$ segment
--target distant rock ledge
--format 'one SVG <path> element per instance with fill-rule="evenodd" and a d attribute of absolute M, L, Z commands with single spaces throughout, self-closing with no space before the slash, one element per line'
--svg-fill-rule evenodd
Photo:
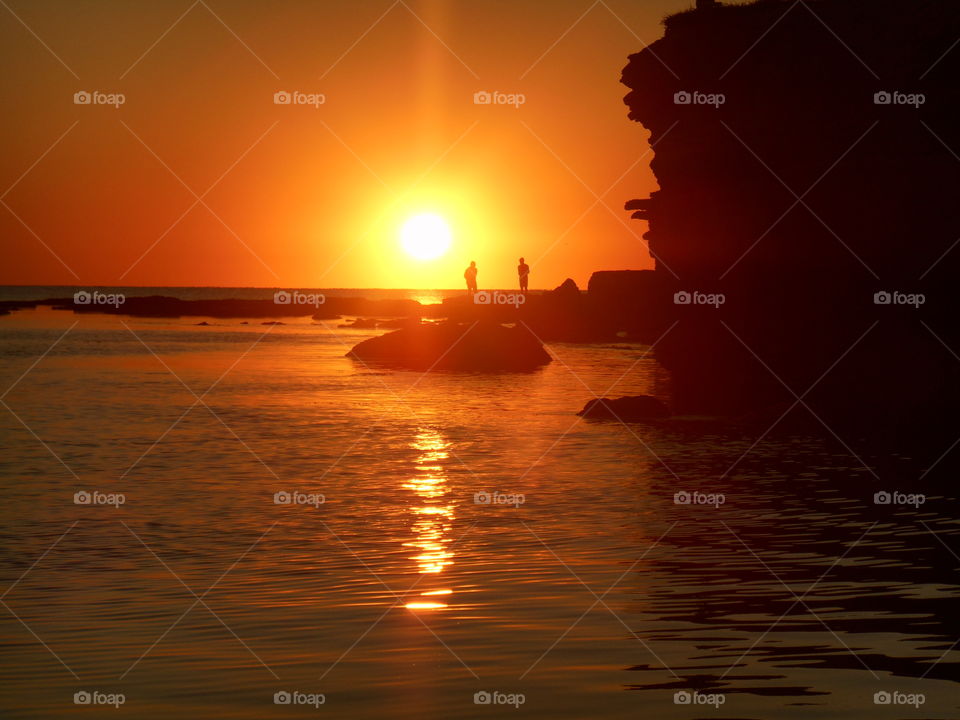
<path fill-rule="evenodd" d="M 525 327 L 509 327 L 493 322 L 478 321 L 473 323 L 446 323 L 405 328 L 363 341 L 348 352 L 347 356 L 364 363 L 422 371 L 524 372 L 534 370 L 551 362 L 551 357 L 537 338 Z"/>

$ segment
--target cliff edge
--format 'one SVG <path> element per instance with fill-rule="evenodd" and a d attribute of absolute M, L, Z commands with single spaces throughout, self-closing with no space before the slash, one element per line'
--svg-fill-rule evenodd
<path fill-rule="evenodd" d="M 679 321 L 657 346 L 657 356 L 672 372 L 679 412 L 747 412 L 800 398 L 823 418 L 861 433 L 893 437 L 918 421 L 933 434 L 956 438 L 960 430 L 953 408 L 960 398 L 960 247 L 954 248 L 960 236 L 960 46 L 960 4 L 949 0 L 763 0 L 747 5 L 710 4 L 666 18 L 664 37 L 630 58 L 623 72 L 629 116 L 650 130 L 659 189 L 649 197 L 628 202 L 627 209 L 649 224 L 647 240 L 665 289 L 654 312 Z"/>

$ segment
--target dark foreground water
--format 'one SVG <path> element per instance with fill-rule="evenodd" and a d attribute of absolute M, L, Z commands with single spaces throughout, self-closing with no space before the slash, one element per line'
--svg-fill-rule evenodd
<path fill-rule="evenodd" d="M 3 490 L 0 571 L 0 717 L 11 718 L 116 717 L 157 718 L 522 718 L 955 718 L 960 716 L 958 594 L 960 538 L 954 499 L 929 495 L 922 506 L 875 504 L 873 493 L 897 487 L 872 475 L 832 437 L 769 437 L 750 449 L 757 437 L 583 421 L 573 414 L 593 394 L 667 394 L 667 378 L 643 346 L 548 346 L 556 361 L 538 373 L 503 376 L 428 375 L 366 368 L 342 356 L 365 333 L 303 322 L 275 327 L 229 321 L 149 321 L 41 310 L 0 317 L 0 474 Z"/>

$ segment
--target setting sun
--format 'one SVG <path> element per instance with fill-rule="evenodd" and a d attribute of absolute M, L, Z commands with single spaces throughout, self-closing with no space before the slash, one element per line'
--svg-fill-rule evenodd
<path fill-rule="evenodd" d="M 400 232 L 400 236 L 402 247 L 410 256 L 419 260 L 432 260 L 440 257 L 446 253 L 451 243 L 451 231 L 446 221 L 438 215 L 431 213 L 423 213 L 409 218 L 403 225 Z"/>

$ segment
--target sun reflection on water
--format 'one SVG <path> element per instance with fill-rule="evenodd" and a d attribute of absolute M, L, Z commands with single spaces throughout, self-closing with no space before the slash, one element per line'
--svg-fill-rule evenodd
<path fill-rule="evenodd" d="M 422 504 L 413 510 L 415 519 L 411 528 L 414 538 L 403 546 L 416 549 L 417 553 L 409 558 L 415 562 L 418 574 L 436 576 L 453 563 L 453 554 L 448 548 L 454 515 L 454 505 L 443 502 L 449 489 L 442 462 L 448 458 L 449 442 L 436 429 L 422 428 L 411 445 L 418 453 L 415 469 L 410 479 L 403 487 L 415 493 Z M 447 603 L 434 600 L 407 601 L 405 608 L 412 610 L 447 608 Z M 432 588 L 419 593 L 422 597 L 445 596 L 452 594 L 452 590 L 445 588 Z"/>

